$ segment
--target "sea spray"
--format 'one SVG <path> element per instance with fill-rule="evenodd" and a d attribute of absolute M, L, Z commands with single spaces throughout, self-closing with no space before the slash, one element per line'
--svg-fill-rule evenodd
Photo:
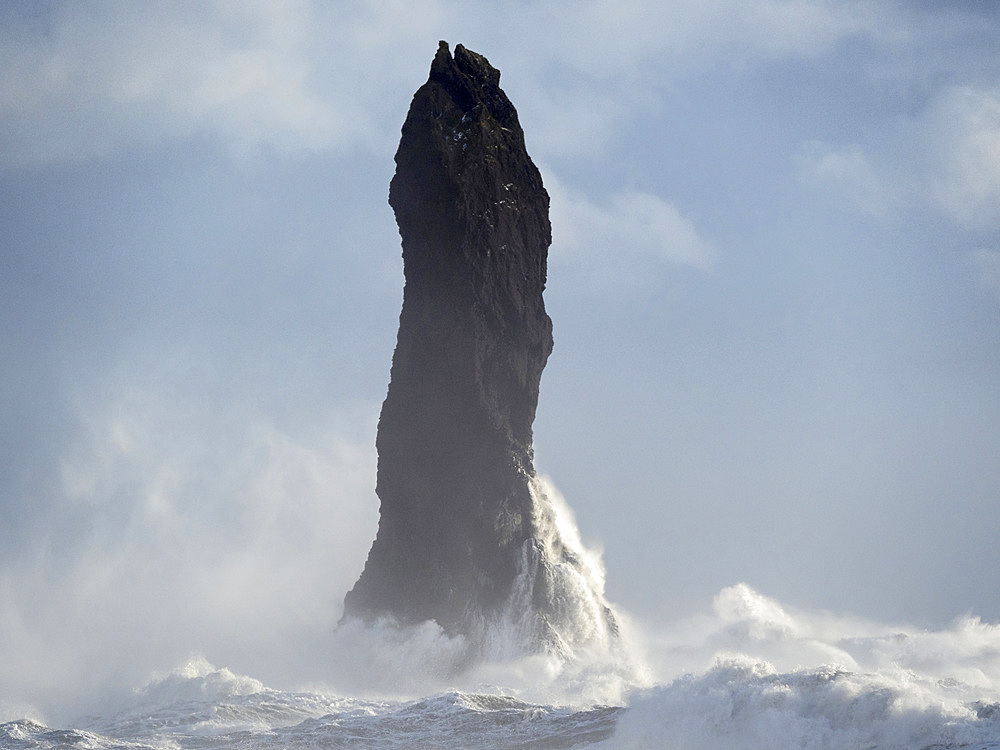
<path fill-rule="evenodd" d="M 156 676 L 117 710 L 71 722 L 72 729 L 54 729 L 27 719 L 0 724 L 0 748 L 231 748 L 381 747 L 492 748 L 551 747 L 621 750 L 657 748 L 758 750 L 791 747 L 809 750 L 944 750 L 997 750 L 1000 746 L 1000 626 L 967 617 L 936 631 L 797 610 L 740 584 L 719 591 L 709 612 L 662 625 L 638 627 L 625 617 L 623 642 L 644 644 L 644 656 L 634 655 L 654 679 L 655 686 L 633 683 L 626 688 L 606 662 L 585 660 L 582 648 L 571 662 L 546 653 L 503 662 L 481 662 L 457 675 L 434 674 L 436 659 L 445 665 L 464 645 L 432 623 L 410 628 L 359 627 L 336 632 L 345 650 L 317 654 L 316 679 L 329 683 L 274 687 L 196 657 L 173 672 Z M 333 679 L 381 668 L 390 670 L 401 685 L 353 690 Z M 366 638 L 369 650 L 354 661 L 340 659 Z M 384 648 L 382 664 L 367 660 Z"/>
<path fill-rule="evenodd" d="M 571 509 L 547 476 L 532 476 L 528 481 L 533 504 L 532 526 L 536 535 L 524 541 L 517 574 L 509 597 L 499 619 L 485 634 L 485 655 L 492 658 L 507 658 L 520 655 L 533 644 L 543 644 L 543 649 L 571 661 L 581 649 L 614 649 L 618 647 L 619 628 L 614 614 L 604 596 L 605 574 L 600 552 L 584 546 Z"/>
<path fill-rule="evenodd" d="M 780 746 L 821 750 L 853 750 L 862 747 L 897 750 L 920 748 L 1000 749 L 1000 627 L 961 617 L 949 630 L 924 631 L 908 626 L 890 626 L 824 613 L 798 612 L 742 583 L 724 589 L 714 598 L 712 615 L 694 617 L 647 634 L 648 662 L 659 686 L 633 694 L 613 736 L 602 747 L 615 749 L 658 748 L 761 750 Z"/>
<path fill-rule="evenodd" d="M 686 676 L 633 702 L 607 747 L 619 748 L 683 748 L 691 750 L 725 747 L 737 750 L 759 750 L 791 747 L 820 750 L 853 750 L 858 747 L 891 750 L 938 747 L 999 747 L 1000 725 L 972 704 L 949 694 L 949 689 L 915 676 L 904 680 L 885 675 L 851 672 L 834 667 L 821 667 L 781 673 L 768 663 L 732 657 L 699 676 Z"/>
<path fill-rule="evenodd" d="M 450 688 L 474 691 L 497 688 L 525 700 L 577 705 L 597 703 L 621 705 L 634 690 L 651 685 L 651 677 L 635 644 L 641 642 L 631 621 L 624 613 L 614 613 L 604 595 L 605 572 L 600 550 L 584 544 L 570 508 L 554 484 L 545 476 L 532 476 L 529 482 L 536 515 L 532 523 L 538 535 L 526 540 L 511 595 L 495 617 L 481 620 L 466 634 L 451 634 L 433 620 L 406 624 L 386 615 L 373 622 L 347 617 L 334 633 L 329 657 L 334 668 L 330 684 L 353 694 L 387 696 L 399 699 Z"/>

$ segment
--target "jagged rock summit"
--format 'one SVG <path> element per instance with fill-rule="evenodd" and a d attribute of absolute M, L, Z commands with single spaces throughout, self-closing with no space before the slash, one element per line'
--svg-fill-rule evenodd
<path fill-rule="evenodd" d="M 500 74 L 485 57 L 457 45 L 453 57 L 443 40 L 432 63 L 429 80 L 416 92 L 404 124 L 389 193 L 402 241 L 405 287 L 389 387 L 379 420 L 377 493 L 381 502 L 379 528 L 361 577 L 345 599 L 345 615 L 371 620 L 387 616 L 403 624 L 435 619 L 447 632 L 479 637 L 504 618 L 526 623 L 532 638 L 545 640 L 567 597 L 554 568 L 572 563 L 572 553 L 556 539 L 550 509 L 540 506 L 533 463 L 532 432 L 541 374 L 553 345 L 551 322 L 543 303 L 550 240 L 549 198 L 526 148 L 515 108 L 499 86 Z"/>

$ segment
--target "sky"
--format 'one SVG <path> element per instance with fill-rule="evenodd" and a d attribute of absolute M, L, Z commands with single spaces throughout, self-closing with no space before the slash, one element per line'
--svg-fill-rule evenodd
<path fill-rule="evenodd" d="M 604 548 L 608 598 L 639 621 L 661 623 L 709 608 L 717 592 L 740 581 L 794 606 L 933 628 L 966 614 L 1000 622 L 1000 236 L 1000 14 L 993 2 L 647 0 L 522 2 L 102 2 L 0 2 L 0 648 L 0 694 L 30 702 L 109 683 L 131 685 L 196 653 L 265 679 L 313 662 L 364 562 L 377 525 L 374 432 L 386 389 L 402 293 L 401 251 L 387 193 L 400 126 L 441 39 L 481 52 L 499 69 L 551 196 L 553 231 L 546 302 L 556 346 L 544 374 L 535 429 L 536 466 L 565 494 L 587 543 Z"/>

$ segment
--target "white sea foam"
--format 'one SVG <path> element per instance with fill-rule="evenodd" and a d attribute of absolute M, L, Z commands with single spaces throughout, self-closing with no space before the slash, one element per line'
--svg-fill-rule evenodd
<path fill-rule="evenodd" d="M 906 627 L 890 627 L 822 614 L 794 612 L 742 583 L 723 590 L 715 598 L 713 615 L 683 624 L 650 642 L 650 656 L 657 664 L 660 686 L 634 695 L 606 748 L 761 748 L 792 747 L 824 749 L 1000 748 L 1000 627 L 964 617 L 947 630 L 928 632 Z"/>
<path fill-rule="evenodd" d="M 466 636 L 446 634 L 434 621 L 404 626 L 387 619 L 369 625 L 353 618 L 341 623 L 333 639 L 333 660 L 339 667 L 333 683 L 354 693 L 385 695 L 397 698 L 457 687 L 464 690 L 500 689 L 524 699 L 582 706 L 596 702 L 620 704 L 633 689 L 651 684 L 645 669 L 629 648 L 628 618 L 614 614 L 604 595 L 605 574 L 600 551 L 584 545 L 568 504 L 547 478 L 532 476 L 529 485 L 533 500 L 535 536 L 524 543 L 520 570 L 509 598 L 498 617 L 484 618 L 480 629 Z"/>
<path fill-rule="evenodd" d="M 0 747 L 172 747 L 176 748 L 277 747 L 540 747 L 746 749 L 796 747 L 809 750 L 1000 749 L 1000 627 L 967 617 L 938 632 L 880 625 L 823 613 L 799 612 L 757 592 L 742 583 L 719 592 L 711 613 L 640 635 L 634 628 L 625 635 L 644 642 L 646 668 L 656 675 L 655 687 L 628 680 L 602 655 L 579 651 L 571 661 L 551 653 L 483 664 L 449 675 L 465 645 L 430 624 L 406 630 L 383 625 L 338 631 L 342 649 L 325 655 L 332 676 L 385 670 L 379 679 L 398 694 L 394 699 L 334 689 L 279 690 L 196 657 L 172 673 L 154 676 L 120 711 L 75 722 L 72 730 L 55 730 L 28 719 L 0 725 Z M 624 708 L 601 706 L 617 694 Z M 355 661 L 337 661 L 354 649 Z"/>
<path fill-rule="evenodd" d="M 374 699 L 407 700 L 449 690 L 506 695 L 527 701 L 581 707 L 596 704 L 622 704 L 630 693 L 642 686 L 651 685 L 637 660 L 628 651 L 626 638 L 610 645 L 592 644 L 580 647 L 570 656 L 552 651 L 524 652 L 508 657 L 484 657 L 461 636 L 448 636 L 436 623 L 427 622 L 414 626 L 402 626 L 386 620 L 368 626 L 357 619 L 343 622 L 333 636 L 326 656 L 329 660 L 329 677 L 322 682 L 326 690 Z"/>
<path fill-rule="evenodd" d="M 515 661 L 540 651 L 554 657 L 558 663 L 576 663 L 603 658 L 624 665 L 631 660 L 619 637 L 617 621 L 604 595 L 605 573 L 600 551 L 589 547 L 583 543 L 571 510 L 559 492 L 547 477 L 532 475 L 528 481 L 533 503 L 532 525 L 536 534 L 523 542 L 519 573 L 499 618 L 486 622 L 477 638 L 481 645 L 481 654 L 487 661 L 502 662 Z"/>
<path fill-rule="evenodd" d="M 557 747 L 735 749 L 798 747 L 806 750 L 1000 748 L 1000 626 L 967 617 L 942 630 L 930 631 L 794 609 L 741 583 L 719 591 L 709 612 L 655 627 L 635 623 L 623 611 L 616 612 L 617 635 L 606 625 L 603 568 L 599 553 L 583 543 L 566 503 L 546 479 L 531 488 L 539 501 L 537 558 L 526 557 L 525 577 L 483 650 L 429 622 L 405 628 L 389 623 L 344 622 L 335 632 L 310 633 L 304 641 L 278 638 L 271 648 L 311 668 L 285 674 L 280 688 L 196 657 L 172 672 L 154 675 L 145 685 L 90 717 L 57 723 L 73 729 L 51 729 L 26 701 L 44 705 L 43 670 L 29 684 L 30 694 L 0 696 L 0 731 L 0 748 L 119 748 L 436 747 Z M 522 617 L 533 597 L 531 565 L 544 565 L 559 594 L 550 625 L 559 636 L 557 647 L 538 651 L 518 647 L 539 623 Z M 51 679 L 52 690 L 62 702 L 74 685 Z M 105 674 L 92 671 L 76 682 L 100 684 Z"/>
<path fill-rule="evenodd" d="M 537 536 L 525 542 L 522 552 L 521 568 L 501 621 L 487 633 L 486 654 L 494 658 L 508 658 L 524 653 L 524 644 L 545 643 L 555 654 L 572 661 L 580 650 L 605 650 L 616 648 L 617 638 L 610 606 L 604 597 L 605 573 L 600 551 L 588 548 L 583 542 L 571 510 L 563 497 L 546 476 L 531 476 L 529 487 L 534 505 L 533 525 Z M 539 609 L 536 605 L 539 598 L 544 599 L 544 606 Z"/>
<path fill-rule="evenodd" d="M 772 665 L 746 658 L 734 658 L 721 662 L 705 674 L 687 676 L 635 699 L 606 746 L 616 748 L 727 748 L 752 750 L 791 747 L 824 750 L 867 748 L 897 749 L 960 747 L 1000 747 L 1000 724 L 995 717 L 996 705 L 973 700 L 965 685 L 931 680 L 916 674 L 856 673 L 834 667 L 819 667 L 787 673 L 778 672 Z"/>

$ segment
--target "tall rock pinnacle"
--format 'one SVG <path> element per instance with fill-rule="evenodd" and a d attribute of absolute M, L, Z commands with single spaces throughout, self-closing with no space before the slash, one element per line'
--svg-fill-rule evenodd
<path fill-rule="evenodd" d="M 431 66 L 429 80 L 416 92 L 402 130 L 389 197 L 401 235 L 405 281 L 397 343 L 377 434 L 378 464 L 377 493 L 381 502 L 379 528 L 363 573 L 345 600 L 345 615 L 373 619 L 387 615 L 404 624 L 434 619 L 450 633 L 480 633 L 519 597 L 526 606 L 543 608 L 553 586 L 539 562 L 541 534 L 534 481 L 532 434 L 541 374 L 553 345 L 551 323 L 543 303 L 550 235 L 549 200 L 539 173 L 527 153 L 517 113 L 499 85 L 500 74 L 484 57 L 457 45 L 453 56 L 442 41 Z"/>

